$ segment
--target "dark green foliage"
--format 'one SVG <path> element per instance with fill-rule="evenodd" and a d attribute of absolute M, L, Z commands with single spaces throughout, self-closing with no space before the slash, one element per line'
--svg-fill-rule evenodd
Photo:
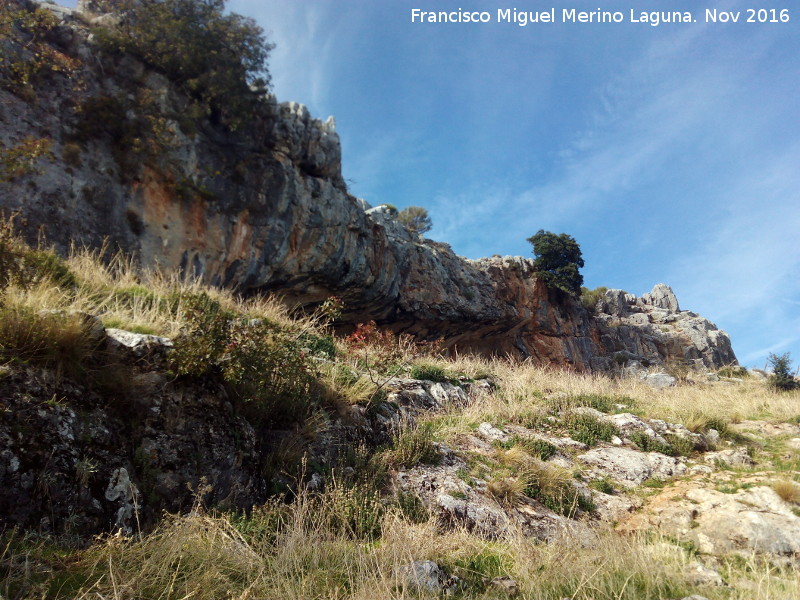
<path fill-rule="evenodd" d="M 48 280 L 58 287 L 73 287 L 76 283 L 75 278 L 62 259 L 55 254 L 52 250 L 32 249 L 19 237 L 13 232 L 13 221 L 0 221 L 0 290 L 11 284 L 26 288 L 41 280 Z"/>
<path fill-rule="evenodd" d="M 313 354 L 321 356 L 333 360 L 336 356 L 336 348 L 333 336 L 327 335 L 322 336 L 308 333 L 304 333 L 299 336 L 298 341 L 303 348 L 307 349 Z"/>
<path fill-rule="evenodd" d="M 619 434 L 618 429 L 613 424 L 603 422 L 590 415 L 576 414 L 569 414 L 565 420 L 565 424 L 569 432 L 571 438 L 591 446 L 596 445 L 598 441 L 610 441 L 612 437 Z"/>
<path fill-rule="evenodd" d="M 267 321 L 243 319 L 224 309 L 205 293 L 186 295 L 183 300 L 185 310 L 186 332 L 177 342 L 171 358 L 173 367 L 179 375 L 201 376 L 216 369 L 241 400 L 252 405 L 262 420 L 273 423 L 298 422 L 309 415 L 315 399 L 313 393 L 316 377 L 297 337 Z"/>
<path fill-rule="evenodd" d="M 749 373 L 746 367 L 739 366 L 733 365 L 729 365 L 719 369 L 718 376 L 731 378 L 733 377 L 738 378 L 742 378 L 749 377 Z"/>
<path fill-rule="evenodd" d="M 62 259 L 51 250 L 34 250 L 32 249 L 23 256 L 22 264 L 23 274 L 23 285 L 29 285 L 41 279 L 47 279 L 57 286 L 62 288 L 73 287 L 78 284 L 73 274 L 66 265 Z"/>
<path fill-rule="evenodd" d="M 507 576 L 512 572 L 514 565 L 513 560 L 509 555 L 503 554 L 500 547 L 487 546 L 480 551 L 457 559 L 451 562 L 441 561 L 444 567 L 465 582 L 469 590 L 481 592 L 485 590 L 489 581 L 496 577 Z"/>
<path fill-rule="evenodd" d="M 612 481 L 608 477 L 604 477 L 600 479 L 592 480 L 589 484 L 590 487 L 602 493 L 609 495 L 614 493 L 614 486 Z"/>
<path fill-rule="evenodd" d="M 421 235 L 428 232 L 432 227 L 432 222 L 427 210 L 425 208 L 417 206 L 410 206 L 399 211 L 396 219 L 401 223 L 410 231 Z"/>
<path fill-rule="evenodd" d="M 36 101 L 36 89 L 47 82 L 48 77 L 55 73 L 70 74 L 76 67 L 77 61 L 58 51 L 49 43 L 58 21 L 52 12 L 33 2 L 25 2 L 18 0 L 3 0 L 0 4 L 0 86 L 28 101 Z"/>
<path fill-rule="evenodd" d="M 13 146 L 7 147 L 0 141 L 0 184 L 11 181 L 19 177 L 37 174 L 39 171 L 36 164 L 39 159 L 46 158 L 52 158 L 51 148 L 53 143 L 47 138 L 37 138 L 30 136 Z"/>
<path fill-rule="evenodd" d="M 677 451 L 669 444 L 662 443 L 642 432 L 636 432 L 630 435 L 630 440 L 635 443 L 640 450 L 644 452 L 657 452 L 669 456 L 673 456 L 677 455 Z"/>
<path fill-rule="evenodd" d="M 401 490 L 396 493 L 394 499 L 394 503 L 400 511 L 405 519 L 413 523 L 423 523 L 428 521 L 431 516 L 431 512 L 418 495 L 412 492 L 406 492 Z"/>
<path fill-rule="evenodd" d="M 770 353 L 768 359 L 772 372 L 768 381 L 770 388 L 776 391 L 790 391 L 798 388 L 800 384 L 796 381 L 791 372 L 792 362 L 789 352 L 780 355 Z"/>
<path fill-rule="evenodd" d="M 591 290 L 585 287 L 580 287 L 581 295 L 581 302 L 585 309 L 592 314 L 594 314 L 596 310 L 596 306 L 598 302 L 604 295 L 608 289 L 606 286 L 601 286 Z"/>
<path fill-rule="evenodd" d="M 574 238 L 564 233 L 557 235 L 540 229 L 535 235 L 527 239 L 533 246 L 533 251 L 536 256 L 534 263 L 538 278 L 542 280 L 548 287 L 561 289 L 569 294 L 576 296 L 580 296 L 583 279 L 578 270 L 584 266 L 580 248 Z"/>
<path fill-rule="evenodd" d="M 212 121 L 236 130 L 249 120 L 269 84 L 267 61 L 272 46 L 266 43 L 264 33 L 254 20 L 237 14 L 224 14 L 226 0 L 118 0 L 106 3 L 124 14 L 119 27 L 97 30 L 97 38 L 107 49 L 131 53 L 162 72 L 177 84 L 205 110 Z"/>
<path fill-rule="evenodd" d="M 664 437 L 667 442 L 674 450 L 676 455 L 681 456 L 690 456 L 696 449 L 694 442 L 688 438 L 673 434 L 665 434 Z"/>

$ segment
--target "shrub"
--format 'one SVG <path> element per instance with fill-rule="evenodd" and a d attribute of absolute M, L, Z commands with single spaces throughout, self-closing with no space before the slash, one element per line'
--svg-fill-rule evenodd
<path fill-rule="evenodd" d="M 389 330 L 380 330 L 373 320 L 365 324 L 360 322 L 353 333 L 346 337 L 344 341 L 348 349 L 348 353 L 354 356 L 359 362 L 361 367 L 367 369 L 371 377 L 374 371 L 381 373 L 391 372 L 392 376 L 400 371 L 407 355 L 416 355 L 418 351 L 411 335 L 403 335 L 397 336 Z"/>
<path fill-rule="evenodd" d="M 791 361 L 789 352 L 779 355 L 770 352 L 768 357 L 768 361 L 772 369 L 772 373 L 769 378 L 768 384 L 772 390 L 779 391 L 790 391 L 798 387 L 798 383 L 791 373 L 792 359 Z"/>
<path fill-rule="evenodd" d="M 578 509 L 589 512 L 594 509 L 594 504 L 577 489 L 566 471 L 543 463 L 539 463 L 529 470 L 526 474 L 527 483 L 525 489 L 525 495 L 536 499 L 556 513 L 569 516 L 573 516 Z"/>
<path fill-rule="evenodd" d="M 603 477 L 603 478 L 592 480 L 589 484 L 590 487 L 602 493 L 609 495 L 613 494 L 615 490 L 613 482 L 607 477 Z"/>
<path fill-rule="evenodd" d="M 636 432 L 630 435 L 630 440 L 635 443 L 640 450 L 644 452 L 657 452 L 669 456 L 673 456 L 677 455 L 677 451 L 670 444 L 661 442 L 643 432 Z"/>
<path fill-rule="evenodd" d="M 597 304 L 605 294 L 608 288 L 604 286 L 601 286 L 591 290 L 585 287 L 581 287 L 581 303 L 587 311 L 595 315 Z"/>
<path fill-rule="evenodd" d="M 0 1 L 0 86 L 29 101 L 35 100 L 35 87 L 42 82 L 47 75 L 60 72 L 70 74 L 77 68 L 77 61 L 54 49 L 48 42 L 48 38 L 58 22 L 52 12 L 31 2 L 23 2 L 19 0 Z"/>
<path fill-rule="evenodd" d="M 428 232 L 432 227 L 432 222 L 427 210 L 418 206 L 411 206 L 400 210 L 397 216 L 398 221 L 406 227 L 411 232 L 421 235 Z"/>
<path fill-rule="evenodd" d="M 534 267 L 537 273 L 537 278 L 541 279 L 549 288 L 558 288 L 574 296 L 580 296 L 583 279 L 578 270 L 584 266 L 580 248 L 574 238 L 564 233 L 557 235 L 540 229 L 535 235 L 527 239 L 533 246 L 533 251 L 536 256 Z"/>
<path fill-rule="evenodd" d="M 16 178 L 37 173 L 36 162 L 42 158 L 52 157 L 52 141 L 47 138 L 37 138 L 29 136 L 14 146 L 7 148 L 0 141 L 0 183 L 8 182 Z"/>
<path fill-rule="evenodd" d="M 109 50 L 129 52 L 162 72 L 178 85 L 206 110 L 212 121 L 234 129 L 239 128 L 251 118 L 253 110 L 269 86 L 267 60 L 273 45 L 266 43 L 263 31 L 252 19 L 236 14 L 224 14 L 225 0 L 117 0 L 103 3 L 124 13 L 119 26 L 97 31 L 98 40 Z"/>
<path fill-rule="evenodd" d="M 516 447 L 522 448 L 525 452 L 542 460 L 547 460 L 557 453 L 558 450 L 556 446 L 544 440 L 536 438 L 528 437 L 513 436 L 509 441 L 501 444 L 502 448 L 510 449 Z"/>
<path fill-rule="evenodd" d="M 590 415 L 576 414 L 570 414 L 565 418 L 565 423 L 571 438 L 591 446 L 596 445 L 598 441 L 610 441 L 614 435 L 618 435 L 619 431 L 613 424 L 603 422 Z"/>
<path fill-rule="evenodd" d="M 733 378 L 742 378 L 749 377 L 749 373 L 746 367 L 739 366 L 735 365 L 728 365 L 723 367 L 718 370 L 718 375 L 722 377 Z"/>
<path fill-rule="evenodd" d="M 296 336 L 265 320 L 247 320 L 223 309 L 220 304 L 205 293 L 184 295 L 183 300 L 186 331 L 177 341 L 171 358 L 173 367 L 179 375 L 200 376 L 217 369 L 240 399 L 252 404 L 261 418 L 275 422 L 296 422 L 308 416 L 314 400 L 311 393 L 315 380 L 314 373 Z"/>

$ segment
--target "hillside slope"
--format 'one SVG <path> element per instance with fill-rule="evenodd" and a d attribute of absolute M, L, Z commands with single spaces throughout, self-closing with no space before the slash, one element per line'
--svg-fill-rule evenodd
<path fill-rule="evenodd" d="M 201 277 L 206 283 L 233 287 L 244 293 L 278 292 L 292 302 L 312 306 L 335 294 L 345 302 L 342 327 L 370 320 L 421 339 L 444 338 L 446 346 L 491 355 L 511 354 L 579 370 L 610 370 L 634 362 L 645 365 L 687 361 L 713 368 L 737 362 L 726 334 L 695 314 L 679 311 L 671 291 L 653 290 L 657 305 L 612 293 L 601 305 L 611 311 L 594 317 L 572 298 L 537 283 L 531 260 L 519 257 L 497 257 L 471 261 L 455 255 L 448 245 L 428 240 L 406 230 L 386 207 L 373 207 L 348 193 L 341 172 L 341 150 L 332 118 L 324 123 L 312 117 L 304 106 L 292 103 L 278 105 L 267 98 L 244 132 L 230 132 L 202 118 L 187 117 L 188 98 L 172 82 L 131 56 L 102 50 L 93 31 L 114 23 L 114 17 L 42 4 L 54 17 L 36 37 L 48 61 L 25 83 L 0 72 L 0 140 L 8 149 L 27 140 L 49 140 L 51 154 L 40 159 L 33 168 L 0 185 L 0 208 L 20 214 L 17 221 L 31 242 L 41 234 L 63 251 L 74 243 L 98 248 L 107 243 L 137 257 L 141 264 Z M 28 43 L 34 34 L 18 26 L 11 38 Z"/>

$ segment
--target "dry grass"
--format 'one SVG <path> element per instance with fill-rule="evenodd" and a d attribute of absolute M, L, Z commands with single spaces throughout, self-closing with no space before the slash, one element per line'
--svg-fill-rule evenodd
<path fill-rule="evenodd" d="M 775 492 L 785 501 L 794 504 L 800 505 L 800 484 L 789 480 L 781 480 L 773 483 L 772 486 Z"/>
<path fill-rule="evenodd" d="M 734 589 L 694 589 L 686 583 L 684 569 L 693 554 L 656 535 L 622 536 L 612 531 L 587 529 L 546 544 L 512 531 L 500 541 L 488 541 L 461 529 L 443 531 L 435 519 L 415 524 L 374 493 L 379 485 L 364 481 L 360 483 L 345 485 L 332 478 L 327 492 L 321 498 L 301 491 L 291 505 L 273 504 L 254 510 L 250 517 L 209 516 L 197 510 L 186 516 L 166 516 L 156 530 L 139 538 L 106 538 L 84 551 L 57 549 L 6 532 L 0 545 L 0 593 L 4 597 L 39 597 L 97 599 L 159 598 L 398 599 L 428 597 L 423 593 L 404 589 L 397 570 L 413 560 L 432 559 L 471 583 L 465 597 L 497 597 L 484 588 L 484 579 L 507 574 L 519 583 L 522 599 L 649 600 L 680 597 L 699 592 L 712 600 L 769 600 L 800 597 L 800 573 L 782 571 L 757 558 L 730 560 L 722 572 Z M 474 396 L 466 407 L 452 407 L 432 422 L 399 431 L 394 448 L 382 458 L 396 468 L 435 459 L 434 436 L 463 435 L 481 421 L 531 423 L 578 396 L 593 396 L 626 403 L 645 416 L 686 423 L 694 431 L 747 418 L 786 420 L 798 416 L 798 393 L 776 394 L 752 377 L 736 386 L 699 382 L 657 392 L 640 382 L 545 368 L 526 362 L 458 356 L 448 359 L 424 354 L 425 363 L 474 379 L 492 376 L 497 393 Z M 175 337 L 184 323 L 183 295 L 206 292 L 226 310 L 277 323 L 297 332 L 323 333 L 322 315 L 297 316 L 276 298 L 242 299 L 229 292 L 139 269 L 121 255 L 102 262 L 100 254 L 76 249 L 65 262 L 76 283 L 66 287 L 45 276 L 21 286 L 13 282 L 5 289 L 0 337 L 19 350 L 29 348 L 24 361 L 40 354 L 53 364 L 91 351 L 78 318 L 56 319 L 37 315 L 41 310 L 78 311 L 101 315 L 105 324 Z M 497 449 L 495 477 L 486 484 L 491 494 L 508 505 L 517 504 L 523 495 L 539 494 L 574 511 L 575 489 L 569 473 L 539 460 L 519 445 L 507 450 Z M 320 365 L 321 382 L 331 405 L 368 404 L 383 381 L 351 373 L 354 362 Z M 297 446 L 284 448 L 278 469 L 303 456 L 306 440 L 328 423 L 309 420 Z M 800 485 L 790 481 L 775 482 L 774 490 L 789 502 L 800 503 Z M 400 339 L 391 357 L 406 365 L 420 359 L 420 354 Z M 42 349 L 42 338 L 64 339 L 55 350 Z M 57 332 L 48 329 L 58 319 Z"/>
<path fill-rule="evenodd" d="M 323 320 L 320 314 L 305 315 L 291 309 L 276 296 L 266 296 L 243 298 L 228 290 L 203 285 L 199 280 L 166 275 L 156 270 L 139 268 L 132 259 L 118 253 L 109 257 L 105 251 L 73 248 L 63 263 L 72 275 L 76 284 L 70 287 L 60 286 L 49 277 L 41 277 L 25 285 L 11 284 L 4 290 L 7 304 L 24 307 L 34 312 L 45 310 L 80 311 L 100 316 L 105 325 L 173 337 L 179 334 L 184 322 L 184 308 L 181 298 L 189 294 L 206 293 L 224 309 L 253 318 L 266 320 L 298 332 L 318 333 Z"/>
<path fill-rule="evenodd" d="M 391 511 L 383 517 L 380 543 L 363 543 L 349 537 L 344 531 L 331 527 L 330 506 L 303 495 L 291 507 L 274 505 L 258 510 L 246 521 L 206 515 L 196 512 L 184 517 L 167 517 L 156 531 L 140 539 L 110 538 L 96 544 L 69 566 L 69 574 L 36 586 L 35 597 L 121 600 L 131 598 L 165 599 L 260 598 L 284 598 L 290 600 L 329 598 L 356 600 L 426 598 L 437 595 L 405 589 L 398 577 L 399 568 L 413 560 L 433 560 L 470 583 L 466 598 L 497 598 L 491 590 L 484 590 L 482 578 L 508 574 L 519 583 L 521 599 L 558 600 L 565 597 L 577 600 L 654 600 L 700 593 L 712 600 L 780 600 L 798 597 L 800 578 L 795 571 L 781 570 L 756 558 L 730 560 L 721 571 L 733 588 L 694 588 L 686 583 L 685 568 L 694 556 L 668 540 L 652 535 L 624 537 L 605 529 L 576 537 L 570 534 L 546 544 L 515 534 L 499 542 L 482 539 L 460 529 L 442 534 L 434 520 L 414 525 Z M 24 589 L 23 564 L 35 564 L 37 557 L 6 547 L 0 558 L 0 568 L 17 563 L 20 577 L 6 582 L 5 595 Z"/>

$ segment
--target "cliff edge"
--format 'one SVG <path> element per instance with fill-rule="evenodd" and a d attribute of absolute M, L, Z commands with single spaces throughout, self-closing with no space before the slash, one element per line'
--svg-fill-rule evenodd
<path fill-rule="evenodd" d="M 727 335 L 696 314 L 680 310 L 671 289 L 661 285 L 638 299 L 616 289 L 606 293 L 593 315 L 573 298 L 536 280 L 532 260 L 519 257 L 495 257 L 471 261 L 455 255 L 448 245 L 428 240 L 405 229 L 385 206 L 374 207 L 348 193 L 341 171 L 341 150 L 333 119 L 323 122 L 312 117 L 304 106 L 264 98 L 247 131 L 230 131 L 206 119 L 186 116 L 187 96 L 171 81 L 130 55 L 101 49 L 95 32 L 113 16 L 89 12 L 90 3 L 81 2 L 77 11 L 42 3 L 54 18 L 39 39 L 56 63 L 25 84 L 0 77 L 0 140 L 7 149 L 26 140 L 48 140 L 49 152 L 31 170 L 0 184 L 0 209 L 18 214 L 16 223 L 32 241 L 42 234 L 62 251 L 74 243 L 99 248 L 105 244 L 134 255 L 143 264 L 198 277 L 211 284 L 234 287 L 245 294 L 277 292 L 296 304 L 313 305 L 334 294 L 342 298 L 346 307 L 342 327 L 369 320 L 421 339 L 443 338 L 447 347 L 493 355 L 509 354 L 579 370 L 609 370 L 635 360 L 646 365 L 686 360 L 711 368 L 737 362 Z"/>

